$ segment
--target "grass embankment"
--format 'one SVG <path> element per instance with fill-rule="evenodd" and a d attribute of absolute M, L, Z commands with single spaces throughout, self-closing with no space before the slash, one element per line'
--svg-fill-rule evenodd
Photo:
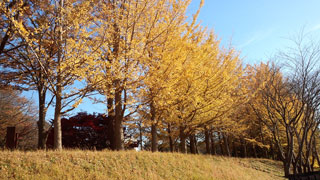
<path fill-rule="evenodd" d="M 100 152 L 96 151 L 61 151 L 63 152 L 47 151 L 24 152 L 18 151 L 13 152 L 5 151 L 0 151 L 0 179 L 89 179 L 161 179 L 217 179 L 221 180 L 230 179 L 282 179 L 282 172 L 281 163 L 274 161 L 263 159 L 242 159 L 200 155 L 189 155 L 174 153 L 162 153 L 140 152 L 129 151 L 117 152 L 104 151 Z"/>

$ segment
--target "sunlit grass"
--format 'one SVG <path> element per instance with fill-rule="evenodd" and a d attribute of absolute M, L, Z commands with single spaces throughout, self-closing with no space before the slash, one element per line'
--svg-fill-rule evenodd
<path fill-rule="evenodd" d="M 193 179 L 251 179 L 281 179 L 282 173 L 281 163 L 275 161 L 263 159 L 243 159 L 201 155 L 188 155 L 176 153 L 159 153 L 126 151 L 115 152 L 107 151 L 91 151 L 69 150 L 65 150 L 60 152 L 52 151 L 40 151 L 28 152 L 16 151 L 12 152 L 8 151 L 0 151 L 0 179 L 95 179 Z"/>

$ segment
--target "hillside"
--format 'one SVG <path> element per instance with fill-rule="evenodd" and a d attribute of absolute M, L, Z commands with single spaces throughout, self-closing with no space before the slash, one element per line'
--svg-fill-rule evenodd
<path fill-rule="evenodd" d="M 261 179 L 282 179 L 282 170 L 281 163 L 275 161 L 263 159 L 243 159 L 201 155 L 187 155 L 176 153 L 162 153 L 140 152 L 128 151 L 116 152 L 104 151 L 100 152 L 96 151 L 71 151 L 67 150 L 62 152 L 46 151 L 25 152 L 17 151 L 13 152 L 5 151 L 0 151 L 0 179 L 95 179 Z"/>

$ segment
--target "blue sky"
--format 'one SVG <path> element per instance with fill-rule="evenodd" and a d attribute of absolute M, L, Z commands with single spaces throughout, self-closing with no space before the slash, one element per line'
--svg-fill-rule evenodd
<path fill-rule="evenodd" d="M 231 42 L 234 47 L 240 52 L 244 63 L 257 63 L 261 61 L 265 61 L 279 50 L 285 48 L 288 44 L 288 38 L 298 34 L 303 28 L 305 33 L 309 33 L 318 36 L 320 31 L 320 0 L 206 0 L 199 16 L 202 25 L 214 30 L 218 37 L 222 42 L 222 44 L 227 45 Z M 201 0 L 193 0 L 189 12 L 194 12 Z"/>
<path fill-rule="evenodd" d="M 240 53 L 244 63 L 248 63 L 253 64 L 262 61 L 266 61 L 279 50 L 285 48 L 289 42 L 288 38 L 298 34 L 304 28 L 304 33 L 309 33 L 320 38 L 320 0 L 206 0 L 199 16 L 199 21 L 202 25 L 214 30 L 215 33 L 221 41 L 222 45 L 226 46 L 231 43 Z M 88 100 L 84 100 L 84 103 L 79 106 L 76 111 L 99 112 L 105 112 L 106 105 L 97 104 L 93 104 Z M 201 0 L 193 0 L 189 8 L 188 13 L 190 16 L 195 13 Z M 37 102 L 37 93 L 28 92 L 23 94 Z M 46 120 L 53 119 L 53 108 L 50 108 Z"/>

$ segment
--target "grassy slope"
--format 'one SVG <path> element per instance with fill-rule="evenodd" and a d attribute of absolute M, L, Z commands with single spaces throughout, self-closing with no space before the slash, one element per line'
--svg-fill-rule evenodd
<path fill-rule="evenodd" d="M 84 151 L 65 151 L 59 152 L 49 151 L 23 152 L 15 151 L 17 152 L 0 151 L 0 179 L 95 179 L 188 179 L 257 179 L 261 180 L 266 179 L 281 179 L 282 173 L 281 163 L 264 159 L 242 159 L 200 155 L 186 155 L 175 153 L 161 153 L 139 152 L 130 151 L 116 152 L 102 151 L 104 152 Z"/>

